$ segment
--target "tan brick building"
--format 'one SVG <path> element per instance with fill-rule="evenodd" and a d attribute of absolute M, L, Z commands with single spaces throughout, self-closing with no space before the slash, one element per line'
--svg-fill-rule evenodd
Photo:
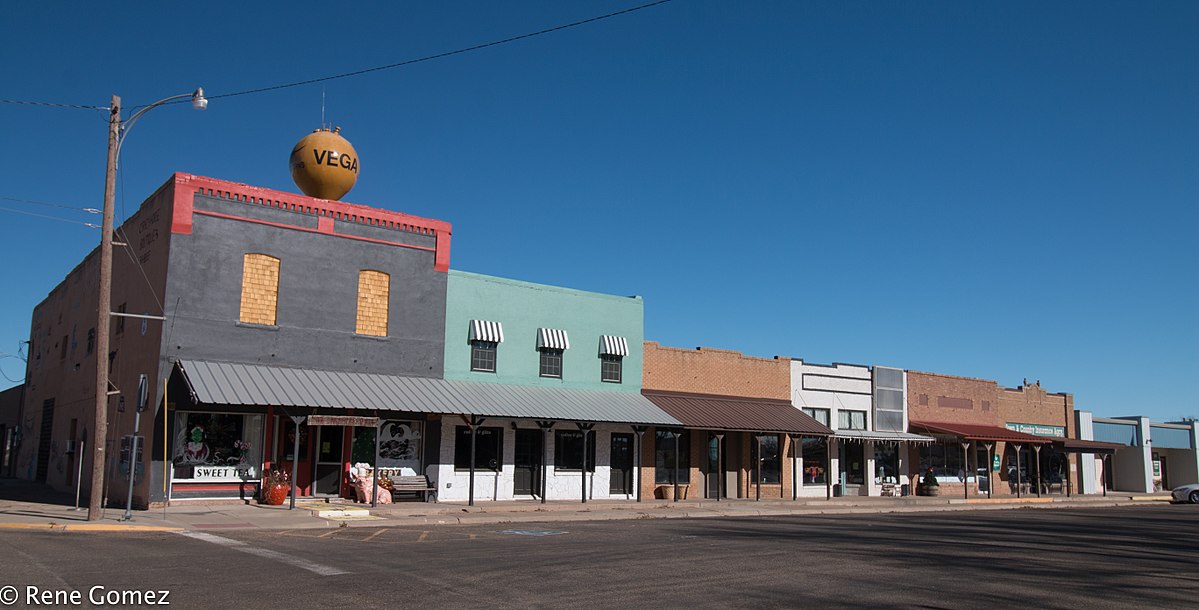
<path fill-rule="evenodd" d="M 644 343 L 643 393 L 664 410 L 687 424 L 686 447 L 679 448 L 686 466 L 687 498 L 718 497 L 791 498 L 793 474 L 792 435 L 805 432 L 825 437 L 832 432 L 795 408 L 790 403 L 791 359 L 751 357 L 735 351 L 707 348 L 686 349 L 660 346 L 657 342 Z M 670 467 L 673 456 L 673 436 L 653 429 L 644 436 L 643 452 L 655 456 L 655 466 L 642 469 L 642 494 L 662 498 L 673 495 Z"/>

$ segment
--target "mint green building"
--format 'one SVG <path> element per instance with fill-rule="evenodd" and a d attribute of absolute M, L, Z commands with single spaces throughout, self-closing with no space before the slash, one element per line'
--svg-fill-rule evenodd
<path fill-rule="evenodd" d="M 443 417 L 435 428 L 440 455 L 435 474 L 441 499 L 626 499 L 637 499 L 640 482 L 638 439 L 647 426 L 679 424 L 642 396 L 643 300 L 639 297 L 621 297 L 451 270 L 448 274 L 445 323 L 444 378 L 475 404 L 506 415 L 472 419 Z"/>
<path fill-rule="evenodd" d="M 641 389 L 644 301 L 639 297 L 615 296 L 451 270 L 448 275 L 444 377 L 450 379 L 638 393 Z M 501 324 L 503 340 L 496 342 L 494 372 L 472 371 L 472 324 L 475 320 Z M 569 347 L 563 350 L 560 377 L 542 376 L 540 339 L 543 329 L 564 331 Z M 620 337 L 627 343 L 627 354 L 622 356 L 620 382 L 601 381 L 602 337 Z"/>

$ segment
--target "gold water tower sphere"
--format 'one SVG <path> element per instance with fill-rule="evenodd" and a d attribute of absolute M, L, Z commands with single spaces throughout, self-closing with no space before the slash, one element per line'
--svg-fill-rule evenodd
<path fill-rule="evenodd" d="M 293 180 L 303 193 L 309 196 L 329 200 L 338 200 L 351 190 L 356 182 L 359 170 L 359 160 L 355 149 L 340 133 L 340 126 L 331 131 L 326 128 L 317 129 L 302 138 L 293 148 L 290 158 L 290 169 Z"/>

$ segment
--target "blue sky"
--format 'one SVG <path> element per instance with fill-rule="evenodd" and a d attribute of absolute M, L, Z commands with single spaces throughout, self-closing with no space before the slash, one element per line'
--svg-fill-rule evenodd
<path fill-rule="evenodd" d="M 967 3 L 753 2 L 679 1 L 503 46 L 348 79 L 213 101 L 203 114 L 182 105 L 156 109 L 136 125 L 124 147 L 117 213 L 127 215 L 176 170 L 295 192 L 286 167 L 292 144 L 320 124 L 323 92 L 327 121 L 340 126 L 363 160 L 359 183 L 345 200 L 449 221 L 454 224 L 453 268 L 597 291 L 646 297 L 646 337 L 673 346 L 713 346 L 759 355 L 884 365 L 994 379 L 1009 387 L 1035 378 L 1099 415 L 1199 416 L 1192 388 L 1199 379 L 1199 6 L 1193 2 Z M 0 27 L 0 98 L 105 106 L 114 92 L 130 107 L 203 86 L 211 96 L 389 64 L 538 30 L 637 5 L 633 2 L 547 1 L 388 3 L 364 11 L 327 3 L 129 3 L 114 8 L 30 2 L 7 6 Z M 79 208 L 101 206 L 106 138 L 104 112 L 0 104 L 5 130 L 0 207 L 91 222 L 82 212 L 10 201 L 24 198 Z M 99 241 L 96 229 L 0 210 L 5 296 L 0 303 L 0 354 L 15 354 L 28 333 L 30 311 Z M 19 380 L 23 363 L 0 357 L 0 373 Z"/>

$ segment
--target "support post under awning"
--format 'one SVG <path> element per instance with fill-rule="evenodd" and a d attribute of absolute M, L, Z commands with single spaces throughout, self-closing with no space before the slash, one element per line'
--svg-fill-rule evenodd
<path fill-rule="evenodd" d="M 642 485 L 643 463 L 643 437 L 648 427 L 644 425 L 633 425 L 632 427 L 637 439 L 635 448 L 637 468 L 635 479 L 636 487 L 636 502 L 642 502 Z"/>

